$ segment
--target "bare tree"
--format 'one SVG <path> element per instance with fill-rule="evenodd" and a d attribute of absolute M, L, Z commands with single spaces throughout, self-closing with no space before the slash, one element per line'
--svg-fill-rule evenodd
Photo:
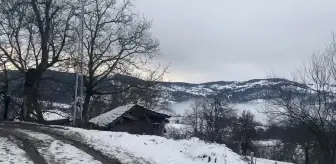
<path fill-rule="evenodd" d="M 107 96 L 126 91 L 133 87 L 142 88 L 149 88 L 157 79 L 162 77 L 162 72 L 158 71 L 153 71 L 148 66 L 152 58 L 159 54 L 159 44 L 158 40 L 152 37 L 149 32 L 152 23 L 132 12 L 132 4 L 130 0 L 120 1 L 112 0 L 108 1 L 104 0 L 87 0 L 85 8 L 84 33 L 84 60 L 85 88 L 85 95 L 83 109 L 83 119 L 84 125 L 88 120 L 91 112 L 90 103 L 93 96 Z M 118 79 L 118 74 L 129 75 L 140 77 L 146 75 L 151 78 L 144 80 L 133 80 Z"/>
<path fill-rule="evenodd" d="M 18 70 L 25 73 L 24 98 L 25 105 L 24 106 L 22 118 L 25 120 L 29 119 L 31 113 L 36 112 L 37 118 L 40 122 L 43 121 L 42 111 L 38 105 L 38 88 L 43 72 L 56 64 L 65 56 L 65 50 L 71 48 L 70 41 L 72 39 L 71 28 L 72 19 L 75 11 L 71 1 L 65 0 L 14 0 L 12 1 L 2 1 L 0 13 L 0 37 L 1 35 L 0 49 L 13 66 Z"/>
<path fill-rule="evenodd" d="M 252 150 L 252 140 L 256 138 L 256 131 L 255 126 L 256 128 L 256 123 L 254 119 L 254 115 L 251 112 L 247 111 L 243 111 L 243 112 L 239 117 L 234 127 L 233 137 L 241 143 L 242 154 L 246 156 L 248 150 Z"/>
<path fill-rule="evenodd" d="M 203 98 L 205 99 L 197 99 L 191 106 L 191 110 L 187 111 L 185 115 L 185 119 L 187 124 L 191 125 L 194 130 L 194 135 L 204 140 L 212 142 L 224 143 L 231 136 L 229 136 L 232 131 L 232 127 L 235 116 L 235 110 L 231 107 L 230 107 L 226 101 L 220 101 L 217 98 L 213 99 L 209 99 Z"/>
<path fill-rule="evenodd" d="M 291 145 L 296 150 L 301 150 L 302 152 L 302 163 L 309 164 L 313 162 L 311 158 L 314 151 L 318 151 L 313 149 L 317 148 L 316 147 L 316 141 L 309 131 L 308 130 L 305 125 L 295 123 L 295 120 L 294 122 L 290 120 L 286 120 L 286 126 L 285 133 L 286 133 L 285 137 L 282 142 L 284 142 Z M 291 156 L 300 156 L 297 154 L 295 154 Z"/>
<path fill-rule="evenodd" d="M 4 106 L 3 108 L 4 112 L 3 115 L 3 119 L 6 120 L 8 119 L 8 113 L 10 100 L 9 91 L 9 85 L 8 68 L 7 61 L 4 57 L 3 59 L 3 55 L 1 56 L 0 57 L 0 61 L 1 67 L 0 65 L 1 70 L 0 75 L 0 86 L 1 84 L 0 90 L 0 94 L 3 98 L 3 102 Z"/>
<path fill-rule="evenodd" d="M 276 98 L 271 100 L 266 112 L 274 118 L 277 118 L 281 121 L 289 120 L 296 124 L 304 126 L 310 133 L 318 145 L 319 151 L 323 153 L 323 155 L 320 159 L 319 163 L 325 163 L 332 164 L 336 163 L 335 159 L 336 157 L 336 140 L 334 136 L 336 131 L 335 117 L 336 111 L 335 92 L 336 70 L 336 61 L 335 63 L 336 55 L 336 45 L 334 40 L 322 54 L 314 54 L 311 59 L 309 64 L 305 66 L 302 70 L 296 73 L 293 84 L 289 87 L 282 87 L 274 89 L 274 94 L 276 94 Z"/>
<path fill-rule="evenodd" d="M 200 119 L 202 108 L 203 107 L 205 107 L 205 102 L 204 100 L 200 100 L 198 99 L 193 101 L 190 107 L 191 109 L 191 110 L 186 112 L 189 112 L 185 115 L 190 118 L 186 119 L 190 121 L 189 124 L 193 126 L 194 132 L 197 135 L 200 130 L 201 132 L 201 128 L 202 128 L 200 124 L 201 120 Z"/>

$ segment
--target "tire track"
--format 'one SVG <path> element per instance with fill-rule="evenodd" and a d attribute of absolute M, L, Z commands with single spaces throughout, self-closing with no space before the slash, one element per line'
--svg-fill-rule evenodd
<path fill-rule="evenodd" d="M 5 163 L 10 164 L 34 164 L 25 151 L 21 149 L 18 145 L 8 139 L 9 138 L 4 137 L 0 137 L 0 163 L 5 164 Z"/>
<path fill-rule="evenodd" d="M 61 141 L 44 133 L 35 132 L 30 130 L 16 129 L 14 130 L 20 132 L 21 132 L 26 134 L 35 140 L 40 144 L 37 145 L 39 153 L 40 152 L 48 161 L 49 157 L 52 157 L 52 163 L 67 164 L 89 163 L 92 164 L 102 164 L 101 162 L 93 159 L 93 157 L 86 153 L 69 144 L 64 143 Z"/>
<path fill-rule="evenodd" d="M 87 145 L 82 143 L 74 138 L 69 138 L 52 130 L 52 127 L 45 126 L 34 124 L 15 122 L 2 122 L 2 126 L 0 122 L 0 127 L 4 127 L 7 129 L 15 129 L 30 130 L 34 132 L 37 132 L 45 134 L 50 136 L 66 144 L 72 145 L 74 147 L 84 152 L 89 155 L 95 160 L 99 161 L 103 164 L 121 164 L 118 159 L 113 158 L 103 155 L 100 151 L 96 150 L 91 147 Z"/>
<path fill-rule="evenodd" d="M 48 164 L 46 161 L 40 154 L 36 148 L 33 142 L 29 140 L 29 136 L 28 136 L 24 134 L 18 133 L 8 129 L 0 128 L 0 135 L 1 137 L 5 137 L 12 142 L 16 144 L 17 144 L 18 147 L 24 151 L 25 151 L 29 158 L 33 163 L 38 164 Z"/>

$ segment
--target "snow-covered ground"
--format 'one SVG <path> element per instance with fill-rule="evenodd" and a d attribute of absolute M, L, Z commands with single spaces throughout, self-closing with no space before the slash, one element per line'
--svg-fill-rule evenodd
<path fill-rule="evenodd" d="M 270 146 L 274 146 L 282 144 L 283 143 L 279 140 L 256 140 L 258 141 L 253 141 L 253 144 L 257 146 L 266 146 L 266 147 Z"/>
<path fill-rule="evenodd" d="M 181 140 L 179 141 L 156 136 L 132 135 L 127 133 L 111 132 L 104 132 L 92 130 L 86 130 L 72 128 L 67 134 L 77 132 L 84 138 L 86 143 L 105 153 L 116 157 L 121 160 L 122 163 L 127 164 L 139 163 L 140 164 L 144 163 L 159 164 L 202 164 L 208 163 L 209 159 L 213 163 L 222 163 L 226 160 L 228 164 L 246 164 L 242 159 L 242 157 L 234 153 L 223 145 L 215 144 L 209 144 L 196 139 L 188 140 Z"/>
<path fill-rule="evenodd" d="M 63 108 L 70 108 L 73 107 L 69 104 L 61 103 L 55 103 L 54 101 L 53 105 L 54 107 Z"/>
<path fill-rule="evenodd" d="M 44 119 L 49 121 L 54 120 L 56 120 L 68 118 L 70 117 L 69 114 L 63 112 L 58 110 L 50 110 L 43 113 L 43 115 Z"/>
<path fill-rule="evenodd" d="M 0 137 L 0 163 L 3 164 L 33 164 L 33 163 L 27 156 L 27 154 L 14 143 L 10 141 L 6 138 Z"/>
<path fill-rule="evenodd" d="M 165 127 L 167 128 L 182 129 L 187 129 L 192 130 L 192 127 L 188 125 L 182 124 L 172 123 L 168 123 L 168 125 L 167 123 Z"/>
<path fill-rule="evenodd" d="M 77 128 L 68 128 L 68 130 L 57 129 L 57 130 L 67 136 L 80 136 L 83 140 L 81 141 L 102 152 L 106 155 L 116 157 L 124 164 L 198 164 L 220 163 L 233 164 L 247 164 L 243 157 L 233 152 L 224 145 L 212 143 L 206 143 L 195 138 L 187 140 L 174 140 L 156 136 L 140 135 L 132 135 L 127 133 L 90 130 L 86 130 Z M 276 161 L 270 161 L 267 163 L 262 164 L 274 164 Z"/>
<path fill-rule="evenodd" d="M 194 130 L 193 129 L 190 125 L 181 124 L 173 123 L 169 123 L 165 125 L 166 132 L 165 135 L 168 138 L 189 138 L 191 137 Z"/>
<path fill-rule="evenodd" d="M 258 164 L 291 164 L 293 163 L 284 162 L 276 161 L 265 159 L 260 158 L 256 158 L 255 162 L 256 161 L 255 163 Z"/>

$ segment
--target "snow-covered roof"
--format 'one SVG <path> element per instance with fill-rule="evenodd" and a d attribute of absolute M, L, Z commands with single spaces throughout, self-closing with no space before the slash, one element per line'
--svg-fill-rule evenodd
<path fill-rule="evenodd" d="M 89 122 L 97 125 L 101 127 L 107 126 L 110 122 L 111 123 L 117 119 L 121 116 L 126 112 L 132 108 L 136 104 L 129 104 L 127 105 L 118 107 L 108 112 L 102 114 L 89 120 Z"/>
<path fill-rule="evenodd" d="M 109 124 L 114 122 L 115 121 L 120 117 L 126 113 L 127 111 L 131 110 L 134 106 L 138 106 L 143 108 L 146 109 L 148 108 L 146 108 L 140 105 L 136 104 L 129 104 L 127 105 L 118 107 L 108 112 L 102 114 L 89 120 L 89 122 L 99 126 L 101 127 L 105 127 Z M 159 112 L 151 110 L 148 109 L 148 111 L 152 112 L 150 113 L 155 113 L 155 114 L 163 116 L 170 117 L 169 115 Z"/>

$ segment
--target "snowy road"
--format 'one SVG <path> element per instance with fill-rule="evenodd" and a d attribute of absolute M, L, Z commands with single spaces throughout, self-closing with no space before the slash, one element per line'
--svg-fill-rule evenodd
<path fill-rule="evenodd" d="M 12 122 L 0 122 L 0 163 L 9 164 L 13 163 L 18 164 L 63 164 L 79 164 L 77 163 L 86 164 L 117 164 L 121 163 L 117 160 L 103 155 L 99 152 L 82 143 L 77 141 L 73 138 L 61 136 L 52 132 L 49 127 L 45 127 L 32 124 L 27 124 Z"/>

